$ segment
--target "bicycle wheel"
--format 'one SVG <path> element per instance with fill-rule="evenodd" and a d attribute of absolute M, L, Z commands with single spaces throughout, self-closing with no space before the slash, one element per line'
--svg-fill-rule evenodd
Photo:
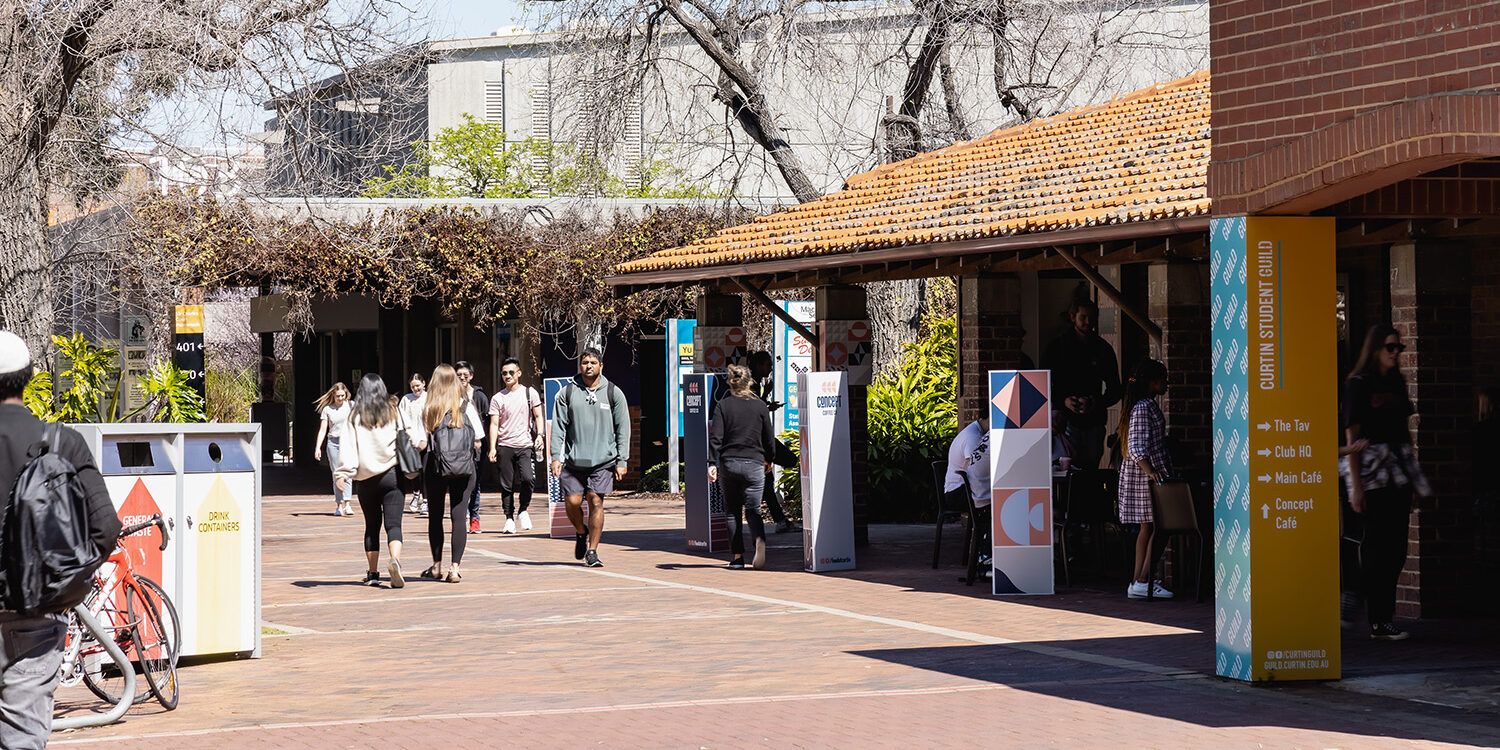
<path fill-rule="evenodd" d="M 176 673 L 178 623 L 174 620 L 169 627 L 158 603 L 168 601 L 158 585 L 147 586 L 145 579 L 136 576 L 134 582 L 125 586 L 127 607 L 134 625 L 135 656 L 139 669 L 150 691 L 164 707 L 170 710 L 176 707 L 179 695 Z"/>
<path fill-rule="evenodd" d="M 83 682 L 94 695 L 110 705 L 116 705 L 124 694 L 125 680 L 123 672 L 91 632 L 81 627 L 79 631 L 83 640 L 80 646 L 79 660 L 82 671 Z M 133 648 L 134 630 L 128 618 L 115 616 L 108 607 L 95 617 L 104 628 L 105 633 L 129 656 Z M 141 701 L 143 692 L 138 684 L 136 694 L 132 698 L 133 703 Z"/>
<path fill-rule="evenodd" d="M 136 579 L 152 596 L 159 609 L 163 614 L 162 620 L 172 637 L 171 641 L 173 645 L 172 663 L 175 667 L 180 656 L 181 640 L 180 619 L 174 604 L 161 585 L 146 576 L 137 575 Z"/>

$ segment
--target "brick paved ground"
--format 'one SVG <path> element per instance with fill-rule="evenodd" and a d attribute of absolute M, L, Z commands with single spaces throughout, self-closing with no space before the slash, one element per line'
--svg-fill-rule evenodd
<path fill-rule="evenodd" d="M 183 748 L 318 747 L 1025 747 L 1344 747 L 1500 745 L 1500 710 L 1483 706 L 1462 710 L 1320 685 L 1254 689 L 1206 676 L 1211 667 L 1210 607 L 1189 602 L 1128 602 L 1114 590 L 1079 587 L 1057 597 L 999 601 L 956 582 L 957 569 L 930 570 L 930 528 L 877 527 L 855 573 L 832 575 L 801 574 L 799 539 L 773 536 L 771 571 L 732 572 L 715 559 L 683 552 L 680 511 L 661 500 L 618 498 L 611 506 L 600 571 L 573 562 L 570 542 L 531 536 L 471 535 L 462 585 L 415 580 L 403 591 L 361 587 L 360 520 L 328 516 L 328 502 L 312 496 L 272 496 L 264 504 L 264 621 L 287 635 L 266 636 L 264 659 L 194 665 L 181 670 L 182 706 L 174 713 L 138 706 L 121 725 L 57 735 L 53 744 Z M 1363 676 L 1413 668 L 1414 655 L 1461 661 L 1477 675 L 1500 666 L 1493 637 L 1432 629 L 1427 639 L 1400 644 L 1349 643 L 1349 672 Z M 428 560 L 424 521 L 407 516 L 407 571 L 413 576 Z M 82 688 L 59 694 L 65 713 L 94 708 Z"/>

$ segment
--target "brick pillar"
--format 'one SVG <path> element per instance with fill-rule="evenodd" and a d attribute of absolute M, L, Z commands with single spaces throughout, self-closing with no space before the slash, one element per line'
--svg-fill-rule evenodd
<path fill-rule="evenodd" d="M 1208 459 L 1211 450 L 1212 428 L 1210 342 L 1209 265 L 1198 262 L 1154 263 L 1149 269 L 1149 318 L 1162 327 L 1162 340 L 1152 354 L 1167 366 L 1169 388 L 1162 402 L 1170 437 L 1174 442 L 1176 470 L 1191 470 L 1204 476 L 1209 472 Z"/>
<path fill-rule="evenodd" d="M 868 501 L 870 492 L 868 458 L 868 421 L 867 386 L 850 384 L 848 388 L 850 433 L 851 475 L 856 547 L 865 547 L 869 544 L 868 521 Z M 815 297 L 815 320 L 869 320 L 865 288 L 849 285 L 830 285 L 816 288 Z"/>
<path fill-rule="evenodd" d="M 1025 365 L 1023 350 L 1025 331 L 1022 325 L 1020 282 L 1014 274 L 981 274 L 961 278 L 959 284 L 959 420 L 960 428 L 985 415 L 988 402 L 988 371 L 995 369 L 1018 369 Z"/>
<path fill-rule="evenodd" d="M 1419 458 L 1434 491 L 1434 497 L 1421 499 L 1412 519 L 1408 562 L 1400 581 L 1398 612 L 1404 616 L 1446 617 L 1472 607 L 1463 586 L 1472 565 L 1472 449 L 1470 442 L 1474 416 L 1473 390 L 1472 313 L 1469 248 L 1460 244 L 1408 243 L 1393 246 L 1390 253 L 1392 322 L 1408 347 L 1402 365 L 1417 412 L 1413 422 Z"/>

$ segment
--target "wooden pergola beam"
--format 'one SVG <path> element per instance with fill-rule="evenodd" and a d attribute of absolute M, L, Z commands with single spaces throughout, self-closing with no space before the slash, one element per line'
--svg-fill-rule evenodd
<path fill-rule="evenodd" d="M 1097 270 L 1077 256 L 1071 249 L 1061 249 L 1060 254 L 1074 269 L 1114 303 L 1117 307 L 1142 328 L 1148 335 L 1153 343 L 1160 345 L 1162 338 L 1162 331 L 1159 325 L 1155 324 L 1148 316 L 1134 307 L 1115 286 L 1097 272 Z"/>

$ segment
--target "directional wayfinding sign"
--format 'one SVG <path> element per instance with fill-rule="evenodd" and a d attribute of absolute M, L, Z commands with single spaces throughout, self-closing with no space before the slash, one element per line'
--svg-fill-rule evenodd
<path fill-rule="evenodd" d="M 1336 306 L 1334 219 L 1318 217 L 1228 217 L 1213 220 L 1211 227 L 1211 288 L 1214 449 L 1214 544 L 1217 675 L 1248 681 L 1336 679 L 1340 676 L 1338 554 Z"/>

